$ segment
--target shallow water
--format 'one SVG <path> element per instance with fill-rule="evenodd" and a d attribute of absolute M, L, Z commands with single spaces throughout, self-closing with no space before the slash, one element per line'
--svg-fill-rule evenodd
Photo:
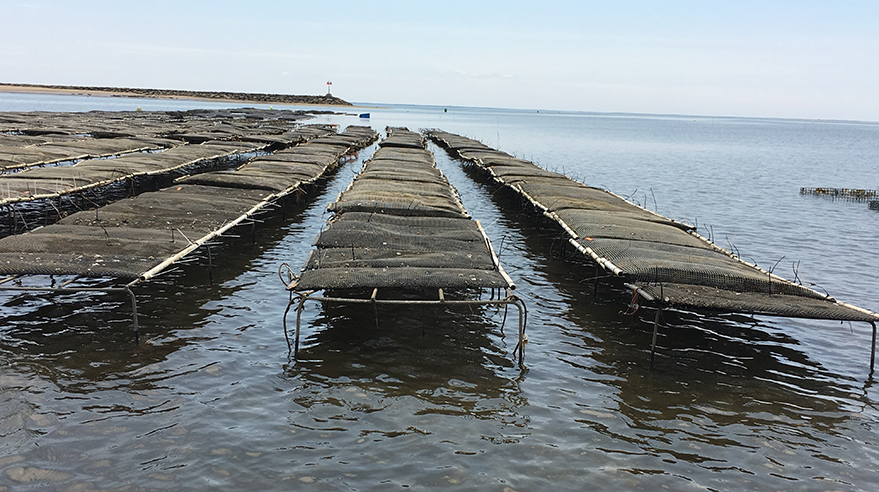
<path fill-rule="evenodd" d="M 529 309 L 526 370 L 519 370 L 510 354 L 517 340 L 512 320 L 502 329 L 503 313 L 493 309 L 364 308 L 314 304 L 307 306 L 299 361 L 289 361 L 281 322 L 287 298 L 276 272 L 282 262 L 300 266 L 327 216 L 325 209 L 361 166 L 359 161 L 345 165 L 303 203 L 271 216 L 251 233 L 225 240 L 210 278 L 204 261 L 137 288 L 143 335 L 140 345 L 132 343 L 127 300 L 108 295 L 2 295 L 0 304 L 0 486 L 84 490 L 223 489 L 288 490 L 304 484 L 315 490 L 453 489 L 468 490 L 618 489 L 623 490 L 873 490 L 879 467 L 877 389 L 869 375 L 870 329 L 868 325 L 732 315 L 708 317 L 693 313 L 666 313 L 654 368 L 648 363 L 653 313 L 621 316 L 625 294 L 602 287 L 593 299 L 592 268 L 561 260 L 556 231 L 541 227 L 511 199 L 433 147 L 439 166 L 458 190 L 470 214 L 481 221 Z M 798 196 L 799 186 L 879 188 L 879 125 L 835 122 L 530 112 L 506 110 L 389 106 L 365 120 L 350 115 L 319 118 L 341 124 L 402 125 L 413 129 L 436 127 L 475 138 L 590 184 L 607 188 L 666 215 L 699 224 L 699 231 L 768 269 L 784 256 L 774 271 L 792 279 L 795 260 L 799 277 L 850 303 L 876 311 L 879 262 L 875 248 L 879 215 L 862 204 Z M 98 98 L 0 95 L 0 109 L 95 110 Z M 166 109 L 163 101 L 111 99 L 113 109 Z M 209 103 L 173 102 L 174 107 L 211 107 Z"/>

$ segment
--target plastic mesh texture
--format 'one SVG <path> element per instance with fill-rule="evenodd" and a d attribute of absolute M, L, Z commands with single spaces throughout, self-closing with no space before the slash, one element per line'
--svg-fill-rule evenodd
<path fill-rule="evenodd" d="M 429 153 L 425 153 L 423 149 L 419 149 L 396 147 L 390 148 L 382 148 L 382 153 L 375 156 L 371 159 L 371 163 L 382 160 L 389 161 L 401 161 L 401 163 L 418 163 L 430 165 L 434 164 L 433 156 Z M 413 168 L 421 169 L 420 165 Z M 396 164 L 400 166 L 404 164 Z"/>
<path fill-rule="evenodd" d="M 342 134 L 327 136 L 320 136 L 310 141 L 308 145 L 303 145 L 283 150 L 271 155 L 254 158 L 244 165 L 233 171 L 221 171 L 204 173 L 179 180 L 179 182 L 248 189 L 262 189 L 278 192 L 282 192 L 313 181 L 329 169 L 336 166 L 341 155 L 348 152 L 352 148 L 361 148 L 375 139 L 375 132 L 367 127 L 350 127 Z"/>
<path fill-rule="evenodd" d="M 578 183 L 563 175 L 546 171 L 526 161 L 486 148 L 480 143 L 440 131 L 429 131 L 428 135 L 463 158 L 484 169 L 497 181 L 516 191 L 565 227 L 581 247 L 621 270 L 620 276 L 644 289 L 662 304 L 710 310 L 755 313 L 797 317 L 876 321 L 877 317 L 842 305 L 827 296 L 740 261 L 725 250 L 690 232 L 691 227 L 650 212 L 610 193 Z"/>
<path fill-rule="evenodd" d="M 77 225 L 95 227 L 131 227 L 160 230 L 182 230 L 192 239 L 200 237 L 235 219 L 258 203 L 267 198 L 271 194 L 262 190 L 248 190 L 196 185 L 182 185 L 154 192 L 144 193 L 136 197 L 115 202 L 94 211 L 86 211 L 73 214 L 59 221 L 57 225 Z M 195 236 L 189 235 L 189 230 L 197 234 Z M 7 240 L 0 240 L 0 245 Z"/>
<path fill-rule="evenodd" d="M 306 261 L 295 289 L 299 291 L 320 290 L 387 288 L 415 289 L 432 288 L 453 289 L 511 287 L 495 263 L 487 239 L 477 223 L 469 219 L 448 182 L 437 168 L 420 135 L 398 128 L 388 128 L 389 137 L 337 201 L 328 208 L 337 213 L 323 232 L 316 237 L 313 250 Z"/>
<path fill-rule="evenodd" d="M 171 173 L 183 168 L 195 169 L 198 165 L 263 150 L 274 144 L 288 145 L 301 143 L 318 136 L 332 134 L 332 130 L 324 126 L 293 127 L 305 116 L 301 113 L 253 110 L 199 110 L 181 112 L 5 113 L 0 122 L 0 132 L 10 132 L 16 135 L 5 135 L 0 148 L 0 168 L 23 168 L 52 163 L 81 160 L 73 166 L 25 169 L 14 174 L 0 175 L 0 203 L 12 203 L 73 193 L 97 186 L 110 184 L 137 176 Z M 151 153 L 137 152 L 143 150 L 156 151 Z M 342 145 L 337 141 L 329 141 L 334 145 Z"/>
<path fill-rule="evenodd" d="M 410 224 L 398 225 L 366 220 L 361 221 L 344 218 L 331 224 L 315 240 L 314 245 L 320 247 L 336 247 L 340 248 L 361 247 L 380 248 L 386 246 L 390 248 L 398 248 L 416 251 L 455 251 L 465 251 L 484 250 L 484 238 L 474 222 L 467 219 L 447 219 L 458 224 L 454 227 L 445 227 L 439 228 L 417 224 L 417 216 Z"/>
<path fill-rule="evenodd" d="M 754 292 L 743 292 L 699 285 L 677 284 L 647 285 L 638 285 L 670 307 L 692 308 L 720 312 L 737 312 L 801 318 L 873 322 L 877 321 L 875 315 L 856 310 L 827 299 L 820 299 L 795 295 L 773 294 Z"/>
<path fill-rule="evenodd" d="M 375 268 L 379 269 L 394 268 L 433 268 L 483 269 L 486 264 L 491 262 L 490 255 L 473 247 L 472 252 L 444 250 L 430 251 L 425 249 L 417 250 L 407 250 L 401 247 L 395 249 L 391 247 L 376 248 L 370 247 L 357 247 L 355 248 L 326 248 L 315 250 L 306 264 L 306 269 L 311 270 L 322 268 Z"/>
<path fill-rule="evenodd" d="M 498 273 L 485 270 L 445 268 L 430 268 L 403 267 L 399 268 L 342 268 L 313 270 L 304 272 L 296 290 L 322 290 L 380 288 L 418 289 L 429 288 L 438 289 L 501 288 L 509 286 Z"/>
<path fill-rule="evenodd" d="M 389 127 L 385 129 L 390 136 L 378 144 L 382 147 L 398 147 L 420 149 L 425 148 L 425 138 L 421 135 L 417 133 L 411 132 L 404 128 L 395 128 Z"/>
<path fill-rule="evenodd" d="M 675 245 L 639 241 L 605 240 L 588 242 L 581 240 L 581 244 L 591 248 L 600 256 L 606 258 L 625 271 L 628 279 L 650 283 L 674 283 L 707 286 L 730 290 L 768 294 L 785 294 L 824 299 L 826 296 L 805 287 L 789 282 L 747 265 L 718 251 L 707 248 L 684 247 Z"/>
<path fill-rule="evenodd" d="M 607 211 L 632 212 L 636 211 L 631 204 L 616 196 L 599 189 L 593 188 L 568 180 L 559 183 L 559 179 L 531 179 L 525 182 L 516 183 L 517 188 L 531 196 L 539 196 L 541 205 L 551 212 L 565 209 Z"/>
<path fill-rule="evenodd" d="M 75 213 L 52 225 L 27 233 L 0 239 L 0 274 L 72 274 L 103 277 L 136 278 L 180 253 L 193 243 L 208 237 L 229 224 L 240 222 L 251 212 L 265 206 L 271 201 L 292 191 L 305 179 L 315 180 L 349 150 L 369 141 L 369 133 L 360 127 L 351 132 L 344 132 L 333 138 L 353 142 L 347 147 L 320 144 L 321 136 L 314 143 L 322 147 L 321 154 L 328 147 L 336 149 L 336 153 L 325 158 L 326 167 L 311 162 L 303 163 L 297 171 L 302 177 L 297 179 L 292 172 L 285 176 L 285 193 L 276 193 L 259 187 L 225 186 L 186 183 L 115 202 L 95 210 Z M 236 171 L 209 174 L 232 177 L 237 173 L 245 174 L 246 164 Z M 284 165 L 293 168 L 299 163 L 288 162 Z M 280 165 L 283 161 L 272 161 L 271 166 Z M 372 131 L 372 139 L 378 135 Z"/>
<path fill-rule="evenodd" d="M 75 256 L 53 253 L 0 253 L 0 270 L 6 275 L 66 275 L 70 274 L 91 277 L 110 277 L 124 279 L 134 279 L 158 264 L 148 258 L 140 256 L 128 256 L 115 254 L 98 256 L 91 255 Z"/>
<path fill-rule="evenodd" d="M 430 130 L 425 133 L 430 137 L 442 141 L 444 145 L 454 151 L 459 152 L 463 150 L 482 150 L 494 152 L 499 152 L 490 147 L 475 140 L 440 130 Z"/>
<path fill-rule="evenodd" d="M 581 238 L 590 237 L 596 240 L 603 239 L 613 239 L 671 244 L 696 248 L 707 247 L 705 241 L 678 228 L 671 226 L 671 222 L 666 223 L 650 220 L 644 215 L 637 212 L 571 209 L 564 209 L 556 212 L 558 217 Z"/>
<path fill-rule="evenodd" d="M 133 152 L 162 149 L 179 145 L 179 141 L 157 138 L 145 137 L 140 138 L 86 139 L 68 142 L 54 142 L 36 146 L 27 147 L 0 145 L 0 169 L 13 169 L 73 160 L 90 159 L 112 156 Z"/>
<path fill-rule="evenodd" d="M 13 162 L 15 167 L 25 167 L 78 159 L 90 159 L 143 150 L 157 149 L 179 145 L 187 142 L 200 143 L 212 140 L 234 140 L 269 143 L 296 143 L 300 135 L 287 131 L 295 120 L 266 119 L 269 114 L 253 114 L 245 118 L 229 113 L 218 113 L 206 115 L 191 113 L 182 118 L 169 118 L 168 112 L 143 112 L 139 114 L 120 112 L 114 117 L 105 112 L 77 113 L 13 113 L 13 118 L 6 117 L 0 124 L 0 131 L 16 132 L 21 134 L 5 135 L 0 141 L 0 163 Z M 201 132 L 205 124 L 216 124 L 215 128 L 223 131 Z M 53 128 L 33 128 L 52 124 Z M 36 137 L 23 134 L 43 135 Z M 10 147 L 19 148 L 15 152 Z"/>
<path fill-rule="evenodd" d="M 381 147 L 364 166 L 363 171 L 328 209 L 333 212 L 379 212 L 396 215 L 425 216 L 468 218 L 456 194 L 440 171 L 435 166 L 432 155 L 426 149 L 417 149 L 390 147 Z M 376 170 L 382 173 L 373 175 Z M 391 135 L 402 132 L 398 130 Z"/>
<path fill-rule="evenodd" d="M 168 172 L 202 161 L 229 157 L 241 152 L 243 148 L 237 144 L 223 146 L 219 145 L 185 145 L 173 148 L 154 154 L 135 154 L 123 156 L 112 160 L 84 161 L 74 166 L 32 169 L 9 175 L 0 176 L 0 203 L 41 195 L 51 195 L 72 193 L 96 184 L 114 182 L 145 174 Z M 253 145 L 249 143 L 247 151 L 254 151 Z"/>

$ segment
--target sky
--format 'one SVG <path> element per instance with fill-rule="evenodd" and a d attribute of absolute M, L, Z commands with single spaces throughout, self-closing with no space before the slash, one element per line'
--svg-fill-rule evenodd
<path fill-rule="evenodd" d="M 592 1 L 343 1 L 80 1 L 0 0 L 0 82 L 296 94 L 325 94 L 330 80 L 333 94 L 351 102 L 495 107 L 552 110 L 879 121 L 879 2 L 875 1 Z"/>

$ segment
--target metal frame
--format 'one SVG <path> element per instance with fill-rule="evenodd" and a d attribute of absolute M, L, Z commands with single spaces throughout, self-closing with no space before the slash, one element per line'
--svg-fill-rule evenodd
<path fill-rule="evenodd" d="M 505 181 L 502 177 L 495 174 L 492 168 L 484 166 L 480 158 L 464 158 L 455 150 L 453 150 L 466 165 L 473 165 L 487 173 L 494 182 L 513 191 L 526 200 L 539 212 L 538 223 L 542 216 L 548 217 L 561 227 L 568 236 L 568 242 L 579 252 L 611 275 L 607 276 L 626 279 L 626 272 L 609 260 L 601 256 L 578 241 L 579 237 L 560 217 L 527 193 L 518 184 Z M 623 285 L 632 291 L 633 298 L 629 308 L 632 314 L 641 307 L 638 297 L 647 302 L 658 304 L 658 306 L 653 306 L 657 311 L 654 322 L 651 345 L 650 364 L 654 364 L 659 324 L 662 313 L 669 306 L 663 306 L 661 301 L 655 299 L 637 286 L 627 282 Z M 762 272 L 768 276 L 771 290 L 771 281 L 790 282 L 785 279 L 742 259 L 699 234 L 693 229 L 685 231 L 704 242 L 714 250 L 727 256 L 747 266 Z M 877 330 L 876 321 L 865 321 L 872 326 L 872 336 L 870 370 L 871 377 L 875 367 Z M 658 217 L 686 226 L 687 225 L 673 220 L 631 202 L 625 198 L 608 190 L 604 191 L 625 201 L 635 207 Z M 868 310 L 846 303 L 834 300 L 837 304 L 874 317 L 879 319 L 879 315 Z M 427 136 L 452 151 L 452 146 L 442 138 L 429 132 Z M 807 287 L 799 286 L 817 294 L 832 298 Z M 770 313 L 763 313 L 764 315 L 778 316 Z M 802 195 L 806 188 L 801 188 Z M 596 293 L 598 283 L 596 278 Z"/>
<path fill-rule="evenodd" d="M 520 367 L 524 365 L 524 346 L 529 342 L 525 330 L 527 319 L 527 309 L 523 301 L 517 296 L 512 293 L 511 289 L 505 287 L 506 297 L 488 300 L 450 300 L 446 299 L 442 288 L 438 289 L 438 299 L 377 299 L 379 288 L 373 288 L 370 298 L 333 297 L 329 296 L 314 296 L 315 291 L 291 292 L 290 300 L 283 316 L 284 331 L 289 350 L 295 359 L 298 353 L 301 328 L 301 318 L 305 302 L 309 300 L 324 302 L 328 302 L 375 305 L 379 304 L 400 305 L 432 305 L 436 306 L 475 305 L 515 306 L 518 310 L 518 342 L 513 351 L 514 358 L 518 350 L 518 363 Z M 296 319 L 295 338 L 293 344 L 291 344 L 287 326 L 287 316 L 293 304 L 296 304 Z"/>
<path fill-rule="evenodd" d="M 658 330 L 662 313 L 670 307 L 659 305 L 653 307 L 657 310 L 654 321 L 652 336 L 650 361 L 651 367 L 654 362 L 657 342 Z M 638 296 L 646 302 L 658 302 L 655 298 L 645 292 L 637 286 L 627 283 L 623 285 L 633 291 L 633 301 L 630 307 L 632 314 L 642 306 L 637 301 Z M 872 328 L 871 356 L 870 361 L 870 377 L 874 372 L 876 353 L 877 326 L 875 321 L 866 321 Z M 858 307 L 840 302 L 839 304 L 869 314 L 874 315 L 876 314 Z"/>
<path fill-rule="evenodd" d="M 210 247 L 214 239 L 222 237 L 232 228 L 257 222 L 256 215 L 267 212 L 270 207 L 274 207 L 278 201 L 301 189 L 301 185 L 310 185 L 325 175 L 326 169 L 319 176 L 307 181 L 302 181 L 284 191 L 269 195 L 241 215 L 231 221 L 225 223 L 219 228 L 193 241 L 183 235 L 188 244 L 185 248 L 166 258 L 157 265 L 127 283 L 122 287 L 67 287 L 83 277 L 77 276 L 62 283 L 57 287 L 52 286 L 38 287 L 9 286 L 5 284 L 25 276 L 46 276 L 42 273 L 13 275 L 0 280 L 0 291 L 37 292 L 49 292 L 57 294 L 80 292 L 126 293 L 131 298 L 133 327 L 135 334 L 135 343 L 139 343 L 139 326 L 137 304 L 136 298 L 131 288 L 138 283 L 150 280 L 168 271 L 173 265 L 187 262 L 186 256 L 204 246 L 207 251 L 209 275 L 213 269 Z"/>
<path fill-rule="evenodd" d="M 356 143 L 349 145 L 345 151 L 339 154 L 335 163 L 326 167 L 316 176 L 307 180 L 301 180 L 282 191 L 270 194 L 233 220 L 223 223 L 221 227 L 193 241 L 183 235 L 188 244 L 185 248 L 168 257 L 152 268 L 120 287 L 68 287 L 84 276 L 78 275 L 56 286 L 34 287 L 12 286 L 6 284 L 26 276 L 46 276 L 45 272 L 12 275 L 0 280 L 0 291 L 25 292 L 48 292 L 56 294 L 83 292 L 123 293 L 129 296 L 132 308 L 132 318 L 135 337 L 135 343 L 139 343 L 139 327 L 137 301 L 131 288 L 138 283 L 148 281 L 169 270 L 174 265 L 187 261 L 186 256 L 203 246 L 207 249 L 209 275 L 213 267 L 211 248 L 212 240 L 224 236 L 233 227 L 260 222 L 255 216 L 277 206 L 277 202 L 326 177 L 327 171 L 337 168 L 339 163 L 350 158 L 377 139 L 377 132 L 366 144 Z M 117 180 L 104 181 L 95 185 L 105 185 L 142 175 L 162 174 L 183 168 L 195 163 L 217 159 L 240 159 L 251 153 L 234 152 L 211 158 L 202 158 L 170 168 L 157 171 L 127 175 Z M 14 210 L 15 203 L 25 203 L 40 199 L 55 198 L 59 196 L 68 196 L 73 193 L 60 193 L 44 196 L 31 196 L 26 200 L 16 200 L 12 203 L 0 199 L 0 205 L 5 205 Z M 320 137 L 316 136 L 298 141 L 297 146 Z M 269 143 L 258 149 L 264 149 L 273 145 Z M 90 186 L 77 191 L 94 188 Z"/>
<path fill-rule="evenodd" d="M 11 286 L 5 284 L 21 278 L 24 275 L 12 275 L 0 281 L 0 291 L 25 292 L 50 292 L 56 294 L 87 292 L 123 293 L 128 295 L 131 302 L 132 312 L 132 321 L 135 337 L 135 343 L 139 343 L 139 327 L 137 301 L 131 287 L 142 280 L 137 278 L 121 287 L 67 287 L 81 278 L 75 277 L 62 283 L 57 287 L 52 286 L 42 287 L 37 286 L 35 287 Z"/>

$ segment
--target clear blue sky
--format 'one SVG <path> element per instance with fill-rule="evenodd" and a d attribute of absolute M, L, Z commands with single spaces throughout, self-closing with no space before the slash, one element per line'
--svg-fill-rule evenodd
<path fill-rule="evenodd" d="M 0 82 L 113 86 L 305 94 L 325 94 L 327 80 L 333 81 L 333 94 L 350 101 L 597 111 L 845 119 L 879 121 L 879 1 L 582 1 L 578 2 L 452 1 L 249 1 L 80 1 L 0 0 Z"/>

